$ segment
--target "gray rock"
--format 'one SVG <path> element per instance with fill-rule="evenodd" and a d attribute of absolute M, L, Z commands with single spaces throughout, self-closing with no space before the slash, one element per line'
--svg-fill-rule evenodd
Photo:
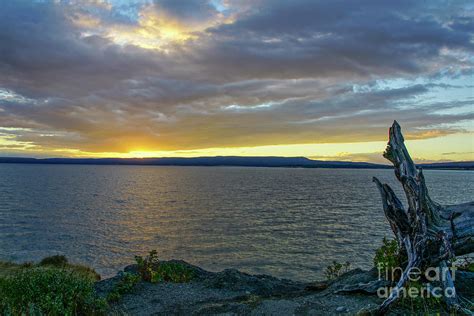
<path fill-rule="evenodd" d="M 211 288 L 215 288 L 226 289 L 234 291 L 241 291 L 249 294 L 266 296 L 293 293 L 298 292 L 303 292 L 306 286 L 304 283 L 281 279 L 265 275 L 250 275 L 234 269 L 227 269 L 221 272 L 211 274 L 201 279 L 203 284 Z"/>
<path fill-rule="evenodd" d="M 145 282 L 140 282 L 131 293 L 124 294 L 118 302 L 112 304 L 111 315 L 315 315 L 356 314 L 367 316 L 372 314 L 383 300 L 372 294 L 366 295 L 372 292 L 371 287 L 365 287 L 366 284 L 376 285 L 377 275 L 374 271 L 352 270 L 331 282 L 312 282 L 306 283 L 280 279 L 265 275 L 250 275 L 234 269 L 230 269 L 215 273 L 207 271 L 195 266 L 179 261 L 195 271 L 196 278 L 188 283 L 161 283 L 153 284 Z M 474 273 L 458 273 L 456 277 L 456 285 L 465 293 L 472 292 L 474 281 Z M 96 282 L 96 290 L 101 296 L 106 296 L 120 279 L 120 273 L 116 277 Z M 132 265 L 125 268 L 125 272 L 136 272 L 137 267 Z M 394 308 L 388 315 L 397 315 L 404 312 Z M 347 291 L 356 287 L 364 290 L 352 291 Z M 325 284 L 315 289 L 314 284 Z"/>
<path fill-rule="evenodd" d="M 367 283 L 362 283 L 349 284 L 345 285 L 340 289 L 335 291 L 335 293 L 357 293 L 372 294 L 376 294 L 377 292 L 380 288 L 384 288 L 390 286 L 391 282 L 390 282 L 386 280 L 375 280 Z"/>
<path fill-rule="evenodd" d="M 336 312 L 339 313 L 346 313 L 348 311 L 346 307 L 342 306 L 340 306 L 336 308 Z"/>
<path fill-rule="evenodd" d="M 474 299 L 474 272 L 460 271 L 456 271 L 455 274 L 455 285 L 456 289 L 459 293 L 463 295 L 471 298 L 471 301 L 473 297 Z"/>
<path fill-rule="evenodd" d="M 296 310 L 299 306 L 299 303 L 289 300 L 265 300 L 260 304 L 252 311 L 251 315 L 296 315 Z"/>

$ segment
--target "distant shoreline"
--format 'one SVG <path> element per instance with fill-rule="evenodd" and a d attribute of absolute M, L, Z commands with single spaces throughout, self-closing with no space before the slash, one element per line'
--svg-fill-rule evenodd
<path fill-rule="evenodd" d="M 84 165 L 128 165 L 151 166 L 203 166 L 216 167 L 220 166 L 235 167 L 258 167 L 313 168 L 330 168 L 353 169 L 392 169 L 392 165 L 387 165 L 363 162 L 329 161 L 314 160 L 304 157 L 253 157 L 231 156 L 219 156 L 215 157 L 172 158 L 167 157 L 163 158 L 32 158 L 10 157 L 0 157 L 0 163 L 21 164 L 39 164 Z M 423 164 L 417 165 L 425 169 L 450 170 L 474 170 L 474 161 L 466 161 L 462 162 L 450 162 Z"/>

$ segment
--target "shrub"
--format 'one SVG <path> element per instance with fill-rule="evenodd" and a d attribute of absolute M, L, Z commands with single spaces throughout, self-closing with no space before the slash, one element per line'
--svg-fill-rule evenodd
<path fill-rule="evenodd" d="M 395 239 L 390 240 L 384 237 L 382 246 L 377 250 L 374 259 L 374 266 L 386 275 L 391 280 L 397 279 L 398 275 L 398 271 L 402 263 L 402 259 L 400 253 L 398 243 Z"/>
<path fill-rule="evenodd" d="M 159 264 L 159 261 L 157 255 L 157 250 L 153 250 L 149 252 L 149 255 L 144 258 L 140 256 L 135 256 L 135 259 L 137 263 L 138 267 L 138 271 L 140 275 L 143 280 L 148 282 L 152 282 L 153 276 L 154 267 Z"/>
<path fill-rule="evenodd" d="M 158 259 L 156 250 L 152 250 L 149 255 L 144 258 L 140 256 L 134 256 L 138 266 L 138 271 L 141 277 L 145 281 L 155 283 L 164 281 L 167 282 L 174 282 L 179 283 L 188 282 L 194 278 L 194 272 L 184 264 L 177 262 L 160 262 Z"/>
<path fill-rule="evenodd" d="M 60 267 L 64 266 L 68 264 L 68 261 L 66 257 L 62 255 L 53 255 L 55 256 L 46 257 L 41 260 L 39 264 L 40 265 L 44 266 L 45 265 L 50 265 Z"/>
<path fill-rule="evenodd" d="M 334 279 L 349 271 L 351 264 L 350 262 L 342 263 L 336 262 L 338 261 L 333 261 L 331 265 L 327 266 L 325 273 L 326 279 L 330 280 Z"/>
<path fill-rule="evenodd" d="M 107 295 L 107 301 L 112 302 L 118 301 L 122 296 L 124 294 L 129 293 L 132 291 L 136 284 L 138 284 L 141 278 L 139 275 L 132 273 L 124 273 L 120 280 L 114 287 L 111 292 Z"/>
<path fill-rule="evenodd" d="M 396 305 L 405 310 L 407 314 L 414 315 L 439 315 L 443 311 L 445 311 L 445 305 L 442 298 L 436 297 L 432 295 L 428 294 L 428 290 L 425 284 L 424 284 L 419 281 L 409 281 L 405 286 L 406 290 L 417 288 L 417 293 L 421 293 L 415 296 L 407 295 L 402 296 L 400 300 Z"/>
<path fill-rule="evenodd" d="M 101 279 L 100 275 L 93 269 L 83 265 L 73 264 L 69 263 L 66 257 L 62 255 L 56 255 L 52 256 L 43 258 L 37 266 L 49 267 L 66 268 L 92 280 L 96 280 L 97 281 Z"/>
<path fill-rule="evenodd" d="M 84 276 L 73 271 L 62 268 L 44 267 L 31 267 L 33 268 L 20 269 L 7 276 L 0 279 L 0 310 L 2 314 L 9 315 L 28 315 L 32 314 L 63 315 L 94 315 L 106 313 L 105 312 L 107 306 L 105 301 L 97 298 L 94 291 L 93 282 L 90 278 Z"/>
<path fill-rule="evenodd" d="M 176 262 L 162 262 L 155 268 L 152 280 L 152 282 L 158 282 L 163 281 L 167 282 L 184 283 L 191 281 L 194 277 L 194 272 L 182 263 Z"/>

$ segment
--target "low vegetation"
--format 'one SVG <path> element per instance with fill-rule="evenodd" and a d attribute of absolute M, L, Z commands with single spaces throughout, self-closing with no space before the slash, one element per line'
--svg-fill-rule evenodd
<path fill-rule="evenodd" d="M 121 278 L 120 280 L 108 294 L 106 298 L 108 302 L 114 302 L 119 301 L 122 296 L 123 295 L 132 292 L 136 285 L 140 282 L 141 278 L 139 275 L 132 273 L 124 273 Z"/>
<path fill-rule="evenodd" d="M 38 263 L 29 262 L 21 264 L 6 262 L 0 262 L 0 315 L 103 315 L 110 311 L 109 304 L 113 304 L 121 300 L 122 296 L 133 291 L 141 281 L 153 283 L 164 282 L 182 283 L 191 281 L 195 276 L 194 270 L 180 261 L 160 261 L 155 250 L 144 256 L 136 256 L 136 271 L 123 273 L 104 297 L 99 297 L 94 290 L 94 283 L 101 278 L 93 269 L 84 266 L 69 263 L 65 256 L 54 256 L 45 258 Z M 382 245 L 375 253 L 374 264 L 380 272 L 384 273 L 390 281 L 396 282 L 397 278 L 393 271 L 403 265 L 403 258 L 395 240 L 384 239 Z M 396 304 L 399 310 L 409 313 L 426 313 L 447 312 L 446 305 L 441 297 L 427 296 L 403 297 Z M 325 274 L 329 281 L 336 279 L 351 269 L 351 262 L 340 263 L 334 260 L 326 269 Z M 453 262 L 459 269 L 473 272 L 474 268 L 472 258 L 466 257 Z M 427 282 L 422 278 L 418 281 L 407 283 L 406 288 L 416 288 L 421 293 L 427 289 Z M 462 304 L 472 309 L 472 302 L 467 301 Z"/>
<path fill-rule="evenodd" d="M 55 256 L 43 259 L 39 264 L 27 263 L 23 264 L 5 263 L 0 263 L 0 314 L 5 315 L 98 315 L 105 314 L 107 307 L 105 300 L 98 298 L 94 290 L 94 282 L 101 277 L 93 270 L 84 266 L 69 264 L 64 256 Z"/>
<path fill-rule="evenodd" d="M 413 315 L 417 314 L 432 315 L 440 313 L 441 311 L 446 312 L 446 307 L 443 298 L 434 296 L 428 293 L 428 289 L 426 285 L 420 281 L 410 281 L 405 285 L 405 289 L 411 289 L 412 291 L 416 288 L 416 292 L 420 295 L 406 295 L 402 296 L 400 300 L 395 305 L 402 310 L 407 311 L 407 313 Z"/>
<path fill-rule="evenodd" d="M 168 282 L 183 283 L 191 281 L 194 277 L 194 271 L 185 265 L 179 262 L 167 261 L 169 262 L 161 261 L 158 259 L 156 250 L 152 250 L 146 257 L 137 256 L 135 257 L 138 267 L 138 271 L 143 281 L 154 283 L 163 282 Z"/>
<path fill-rule="evenodd" d="M 109 293 L 103 298 L 98 297 L 94 289 L 94 283 L 100 279 L 100 275 L 88 267 L 69 263 L 65 256 L 58 255 L 44 258 L 38 263 L 29 262 L 21 264 L 6 262 L 0 262 L 0 315 L 101 315 L 107 312 L 108 304 L 118 301 L 125 294 L 131 292 L 140 281 L 155 283 L 160 282 L 174 282 L 179 283 L 191 281 L 194 277 L 194 272 L 187 266 L 179 262 L 163 262 L 158 260 L 156 251 L 152 251 L 144 258 L 136 256 L 138 273 L 124 273 L 120 279 Z"/>
<path fill-rule="evenodd" d="M 428 282 L 424 277 L 423 271 L 421 271 L 419 281 L 408 281 L 404 286 L 405 293 L 411 291 L 417 295 L 401 295 L 400 300 L 396 304 L 397 307 L 408 314 L 421 314 L 432 315 L 430 314 L 448 313 L 448 309 L 442 297 L 437 297 L 428 291 L 429 287 L 434 285 Z M 390 239 L 384 238 L 381 247 L 377 249 L 374 258 L 374 265 L 378 270 L 380 277 L 396 283 L 401 275 L 403 265 L 406 264 L 407 257 L 401 253 L 398 243 L 395 239 Z M 474 265 L 472 258 L 466 257 L 456 260 L 453 264 L 460 270 L 469 271 L 474 272 Z M 472 309 L 472 303 L 468 300 L 462 303 L 469 309 Z M 460 297 L 461 301 L 464 298 Z"/>
<path fill-rule="evenodd" d="M 339 277 L 350 270 L 351 264 L 350 262 L 340 263 L 336 261 L 333 261 L 331 265 L 327 266 L 325 273 L 327 280 L 331 280 L 335 279 Z"/>
<path fill-rule="evenodd" d="M 434 295 L 429 290 L 430 287 L 440 285 L 438 284 L 428 284 L 428 282 L 424 277 L 423 271 L 421 271 L 419 281 L 408 281 L 404 286 L 405 292 L 419 293 L 416 295 L 402 295 L 396 304 L 398 311 L 408 314 L 424 314 L 429 315 L 443 313 L 449 314 L 448 308 L 442 297 Z M 396 240 L 392 239 L 383 238 L 381 246 L 375 252 L 373 263 L 381 278 L 391 281 L 392 285 L 396 283 L 400 278 L 403 265 L 406 264 L 407 257 L 402 253 Z M 336 279 L 349 270 L 351 266 L 350 262 L 342 263 L 334 261 L 325 270 L 326 279 L 329 281 Z M 471 257 L 462 257 L 455 260 L 452 264 L 456 266 L 458 270 L 465 271 L 474 272 L 474 259 Z M 460 296 L 461 304 L 468 310 L 473 310 L 474 306 L 473 302 Z"/>
<path fill-rule="evenodd" d="M 399 247 L 398 242 L 394 239 L 388 239 L 384 237 L 382 242 L 382 246 L 377 249 L 374 258 L 374 266 L 378 269 L 380 274 L 390 281 L 396 281 L 400 276 L 400 268 L 402 264 L 403 259 Z"/>
<path fill-rule="evenodd" d="M 46 267 L 51 267 L 64 268 L 72 271 L 86 278 L 89 278 L 95 281 L 101 280 L 101 276 L 93 269 L 87 266 L 69 263 L 66 257 L 61 255 L 56 255 L 54 256 L 46 257 L 40 261 L 39 266 Z"/>

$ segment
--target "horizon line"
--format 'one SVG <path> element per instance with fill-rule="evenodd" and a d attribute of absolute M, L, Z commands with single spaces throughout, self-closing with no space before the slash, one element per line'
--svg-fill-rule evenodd
<path fill-rule="evenodd" d="M 111 157 L 36 157 L 26 157 L 0 156 L 0 163 L 47 164 L 70 164 L 101 165 L 129 165 L 182 166 L 215 166 L 282 167 L 331 168 L 347 168 L 354 167 L 361 168 L 365 167 L 372 168 L 389 168 L 393 166 L 389 163 L 378 163 L 362 161 L 332 160 L 320 160 L 302 156 L 294 156 L 290 157 L 280 156 L 210 156 L 188 157 L 133 157 L 129 158 Z M 436 167 L 443 168 L 474 169 L 474 161 L 438 161 L 434 162 L 421 162 L 416 165 L 425 168 L 431 168 Z"/>

